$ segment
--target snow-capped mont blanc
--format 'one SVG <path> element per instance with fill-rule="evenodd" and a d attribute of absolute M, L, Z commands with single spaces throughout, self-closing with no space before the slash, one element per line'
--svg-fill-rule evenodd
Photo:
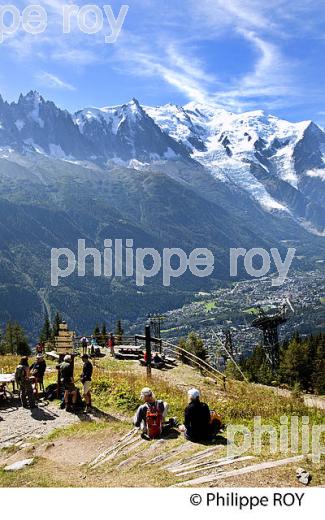
<path fill-rule="evenodd" d="M 86 108 L 73 114 L 59 108 L 52 101 L 45 101 L 38 92 L 32 91 L 25 96 L 21 95 L 17 103 L 6 103 L 0 96 L 0 145 L 2 157 L 9 157 L 11 152 L 22 154 L 35 154 L 78 163 L 94 163 L 98 168 L 107 169 L 119 166 L 138 170 L 151 168 L 168 170 L 165 165 L 170 163 L 174 179 L 176 164 L 182 164 L 192 171 L 192 179 L 197 175 L 198 169 L 206 175 L 207 184 L 211 178 L 219 185 L 223 184 L 233 193 L 243 194 L 264 212 L 285 215 L 313 234 L 324 235 L 325 223 L 325 184 L 325 132 L 311 121 L 293 123 L 268 114 L 260 110 L 238 114 L 207 105 L 192 102 L 182 107 L 171 104 L 155 107 L 141 106 L 136 99 L 120 106 L 110 106 L 102 108 Z"/>
<path fill-rule="evenodd" d="M 146 111 L 165 132 L 189 148 L 192 158 L 204 165 L 213 176 L 220 180 L 234 185 L 245 190 L 267 210 L 276 210 L 285 211 L 301 219 L 301 223 L 316 233 L 324 231 L 324 221 L 320 220 L 316 227 L 305 218 L 309 205 L 314 204 L 324 208 L 325 198 L 324 174 L 325 170 L 325 135 L 321 128 L 310 121 L 291 123 L 261 111 L 255 111 L 237 114 L 214 108 L 208 105 L 190 103 L 182 107 L 168 104 L 161 107 L 145 107 Z"/>

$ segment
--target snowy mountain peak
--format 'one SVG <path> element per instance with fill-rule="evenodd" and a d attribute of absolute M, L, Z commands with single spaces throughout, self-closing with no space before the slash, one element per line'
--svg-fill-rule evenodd
<path fill-rule="evenodd" d="M 18 102 L 18 104 L 27 103 L 39 104 L 45 102 L 43 97 L 41 96 L 39 92 L 35 90 L 30 90 L 26 95 L 20 94 Z"/>
<path fill-rule="evenodd" d="M 133 97 L 127 104 L 128 106 L 133 107 L 138 109 L 142 109 L 141 108 L 139 101 L 135 98 Z"/>
<path fill-rule="evenodd" d="M 201 166 L 206 174 L 238 191 L 246 194 L 266 212 L 280 211 L 291 216 L 312 232 L 322 233 L 325 227 L 323 180 L 325 176 L 325 132 L 311 121 L 292 123 L 258 110 L 242 113 L 235 113 L 207 104 L 192 102 L 182 107 L 171 103 L 154 107 L 142 106 L 135 97 L 125 104 L 100 108 L 90 107 L 79 111 L 72 115 L 56 107 L 54 103 L 44 100 L 37 91 L 31 91 L 24 96 L 20 95 L 18 103 L 0 103 L 0 147 L 8 147 L 22 153 L 35 153 L 54 156 L 59 159 L 95 162 L 101 166 L 115 164 L 140 169 L 159 161 L 183 161 L 188 168 Z"/>

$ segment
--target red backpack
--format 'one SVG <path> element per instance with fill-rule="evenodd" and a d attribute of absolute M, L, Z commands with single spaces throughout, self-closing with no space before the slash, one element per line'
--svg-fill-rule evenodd
<path fill-rule="evenodd" d="M 152 405 L 148 405 L 146 417 L 146 422 L 147 434 L 150 439 L 155 439 L 161 436 L 162 431 L 163 419 L 162 414 L 159 410 L 157 401 Z"/>

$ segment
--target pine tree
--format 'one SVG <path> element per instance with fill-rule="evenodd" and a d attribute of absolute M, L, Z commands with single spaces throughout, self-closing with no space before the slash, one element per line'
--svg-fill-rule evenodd
<path fill-rule="evenodd" d="M 287 384 L 293 388 L 297 388 L 304 391 L 321 393 L 325 393 L 325 334 L 322 333 L 317 336 L 312 336 L 302 339 L 296 331 L 291 340 L 283 342 L 280 349 L 280 360 L 279 367 L 275 374 L 272 374 L 269 363 L 266 358 L 264 348 L 261 346 L 255 348 L 251 356 L 241 362 L 243 370 L 251 381 L 267 384 L 270 384 L 274 379 Z"/>
<path fill-rule="evenodd" d="M 316 393 L 321 395 L 325 393 L 325 334 L 320 334 L 315 340 L 315 355 L 311 377 L 313 389 Z"/>
<path fill-rule="evenodd" d="M 203 360 L 207 360 L 207 351 L 204 345 L 203 339 L 199 337 L 199 335 L 194 332 L 189 332 L 187 339 L 181 337 L 178 343 L 179 347 L 192 354 L 193 354 Z M 180 357 L 181 361 L 188 364 L 192 364 L 190 360 L 186 355 L 186 354 L 181 352 Z"/>
<path fill-rule="evenodd" d="M 310 381 L 309 372 L 311 367 L 309 367 L 309 359 L 307 343 L 302 341 L 296 334 L 292 340 L 291 340 L 287 349 L 284 353 L 279 368 L 279 373 L 283 382 L 287 383 L 291 386 L 295 386 L 295 383 L 299 383 L 300 387 L 305 390 L 309 390 Z"/>
<path fill-rule="evenodd" d="M 6 329 L 3 342 L 4 348 L 5 353 L 9 353 L 13 355 L 30 355 L 30 350 L 27 339 L 25 335 L 24 331 L 21 326 L 17 323 L 7 322 Z"/>
<path fill-rule="evenodd" d="M 227 378 L 232 379 L 243 381 L 243 377 L 242 375 L 235 364 L 231 359 L 228 359 L 226 367 L 224 373 Z"/>
<path fill-rule="evenodd" d="M 93 335 L 94 337 L 97 341 L 97 343 L 99 343 L 101 339 L 101 334 L 100 329 L 98 324 L 97 323 L 93 331 Z"/>
<path fill-rule="evenodd" d="M 118 320 L 116 324 L 115 335 L 115 343 L 116 345 L 120 345 L 122 342 L 122 338 L 124 333 L 124 329 L 123 331 L 121 320 Z"/>
<path fill-rule="evenodd" d="M 101 332 L 101 340 L 104 346 L 106 343 L 108 335 L 107 334 L 107 329 L 106 324 L 107 323 L 103 322 Z"/>
<path fill-rule="evenodd" d="M 5 353 L 9 353 L 13 355 L 15 354 L 15 348 L 13 332 L 13 326 L 12 322 L 9 321 L 6 325 L 5 333 L 3 341 L 4 345 L 4 349 Z"/>
<path fill-rule="evenodd" d="M 44 323 L 42 329 L 40 333 L 39 341 L 42 343 L 49 342 L 47 341 L 51 340 L 53 331 L 52 330 L 49 318 L 47 312 L 45 314 Z"/>
<path fill-rule="evenodd" d="M 260 382 L 259 377 L 260 373 L 265 375 L 265 365 L 267 364 L 267 360 L 265 350 L 262 345 L 256 346 L 251 355 L 251 356 L 245 359 L 241 362 L 241 366 L 243 370 L 247 375 L 248 379 L 253 382 Z"/>
<path fill-rule="evenodd" d="M 17 323 L 16 322 L 13 326 L 13 334 L 15 345 L 15 350 L 17 355 L 24 356 L 29 355 L 31 351 L 24 331 L 22 327 Z"/>
<path fill-rule="evenodd" d="M 187 350 L 196 356 L 203 360 L 206 360 L 207 356 L 207 351 L 204 345 L 204 343 L 202 339 L 199 335 L 194 332 L 190 332 L 187 339 L 186 344 L 186 350 Z"/>
<path fill-rule="evenodd" d="M 54 338 L 56 336 L 58 336 L 59 331 L 59 327 L 62 322 L 62 318 L 58 311 L 56 312 L 52 328 Z"/>
<path fill-rule="evenodd" d="M 180 349 L 187 350 L 186 347 L 186 338 L 184 337 L 180 337 L 178 341 L 178 346 Z M 185 353 L 181 351 L 179 351 L 179 357 L 181 362 L 185 364 L 185 363 L 189 363 L 188 362 L 185 356 Z"/>

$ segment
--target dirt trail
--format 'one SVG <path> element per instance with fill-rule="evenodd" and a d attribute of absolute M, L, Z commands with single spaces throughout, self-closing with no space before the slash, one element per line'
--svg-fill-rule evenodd
<path fill-rule="evenodd" d="M 10 447 L 18 443 L 25 442 L 30 438 L 38 438 L 48 434 L 54 430 L 80 421 L 79 417 L 64 410 L 60 410 L 57 403 L 40 403 L 38 408 L 31 410 L 20 407 L 18 400 L 14 400 L 14 404 L 9 408 L 0 408 L 0 448 Z"/>

